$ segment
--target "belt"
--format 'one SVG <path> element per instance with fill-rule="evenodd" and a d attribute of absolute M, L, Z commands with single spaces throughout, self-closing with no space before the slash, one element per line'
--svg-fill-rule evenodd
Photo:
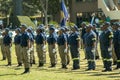
<path fill-rule="evenodd" d="M 5 46 L 9 46 L 11 44 L 4 44 Z"/>
<path fill-rule="evenodd" d="M 24 47 L 28 47 L 26 46 L 20 46 L 23 48 Z"/>
<path fill-rule="evenodd" d="M 48 45 L 53 45 L 53 43 L 48 43 Z"/>
<path fill-rule="evenodd" d="M 20 45 L 16 43 L 15 43 L 15 45 Z"/>

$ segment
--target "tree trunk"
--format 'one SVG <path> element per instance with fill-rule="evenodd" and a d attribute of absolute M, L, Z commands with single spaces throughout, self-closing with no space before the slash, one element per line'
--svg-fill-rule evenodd
<path fill-rule="evenodd" d="M 14 13 L 15 17 L 17 15 L 22 15 L 22 4 L 23 0 L 13 0 L 14 8 Z"/>

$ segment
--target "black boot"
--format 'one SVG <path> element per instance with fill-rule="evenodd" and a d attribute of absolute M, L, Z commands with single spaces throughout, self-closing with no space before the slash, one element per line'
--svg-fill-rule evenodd
<path fill-rule="evenodd" d="M 25 71 L 21 74 L 25 74 L 30 73 L 30 68 L 25 68 Z"/>
<path fill-rule="evenodd" d="M 9 63 L 5 66 L 11 66 L 11 62 L 7 62 Z"/>
<path fill-rule="evenodd" d="M 36 64 L 35 61 L 36 60 L 33 60 L 33 64 Z"/>
<path fill-rule="evenodd" d="M 68 69 L 66 65 L 62 65 L 62 69 Z"/>
<path fill-rule="evenodd" d="M 113 65 L 116 65 L 117 63 L 117 61 L 115 61 L 114 60 Z"/>
<path fill-rule="evenodd" d="M 6 60 L 6 57 L 3 57 L 2 61 Z"/>
<path fill-rule="evenodd" d="M 43 63 L 39 62 L 39 66 L 37 67 L 43 67 L 45 65 Z"/>
<path fill-rule="evenodd" d="M 68 59 L 67 64 L 68 66 L 70 62 L 70 61 Z"/>
<path fill-rule="evenodd" d="M 56 67 L 56 64 L 50 64 L 52 65 L 48 68 L 51 68 Z"/>
<path fill-rule="evenodd" d="M 23 66 L 22 65 L 22 63 L 18 63 L 17 67 Z"/>
<path fill-rule="evenodd" d="M 95 59 L 98 60 L 100 59 L 99 56 L 96 56 Z"/>

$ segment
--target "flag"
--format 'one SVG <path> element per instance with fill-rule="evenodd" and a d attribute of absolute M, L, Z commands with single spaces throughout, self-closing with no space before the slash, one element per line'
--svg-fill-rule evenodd
<path fill-rule="evenodd" d="M 66 25 L 66 21 L 67 21 L 69 16 L 66 6 L 64 2 L 64 0 L 61 0 L 61 24 L 60 22 L 61 27 Z"/>
<path fill-rule="evenodd" d="M 91 24 L 94 24 L 95 15 L 94 17 L 93 15 L 91 22 Z"/>

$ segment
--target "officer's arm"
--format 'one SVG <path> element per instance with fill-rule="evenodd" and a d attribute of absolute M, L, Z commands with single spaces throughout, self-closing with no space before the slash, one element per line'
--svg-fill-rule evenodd
<path fill-rule="evenodd" d="M 30 38 L 30 36 L 28 35 L 26 36 L 28 45 L 27 44 L 28 48 L 31 48 L 32 44 Z"/>
<path fill-rule="evenodd" d="M 57 37 L 54 36 L 53 41 L 53 48 L 55 49 L 57 41 Z"/>
<path fill-rule="evenodd" d="M 95 34 L 92 38 L 93 44 L 92 48 L 93 47 L 97 46 L 96 45 L 96 40 L 97 38 Z"/>
<path fill-rule="evenodd" d="M 10 36 L 10 46 L 12 46 L 12 38 Z"/>
<path fill-rule="evenodd" d="M 68 37 L 64 36 L 65 40 L 65 44 L 63 45 L 65 45 L 65 49 L 67 49 L 67 38 Z"/>
<path fill-rule="evenodd" d="M 80 47 L 80 39 L 79 34 L 76 39 L 77 41 L 77 45 L 79 49 Z"/>
<path fill-rule="evenodd" d="M 110 32 L 109 35 L 110 42 L 109 45 L 112 46 L 113 38 L 113 32 Z"/>
<path fill-rule="evenodd" d="M 27 40 L 28 46 L 28 48 L 31 48 L 31 43 L 30 39 Z"/>

